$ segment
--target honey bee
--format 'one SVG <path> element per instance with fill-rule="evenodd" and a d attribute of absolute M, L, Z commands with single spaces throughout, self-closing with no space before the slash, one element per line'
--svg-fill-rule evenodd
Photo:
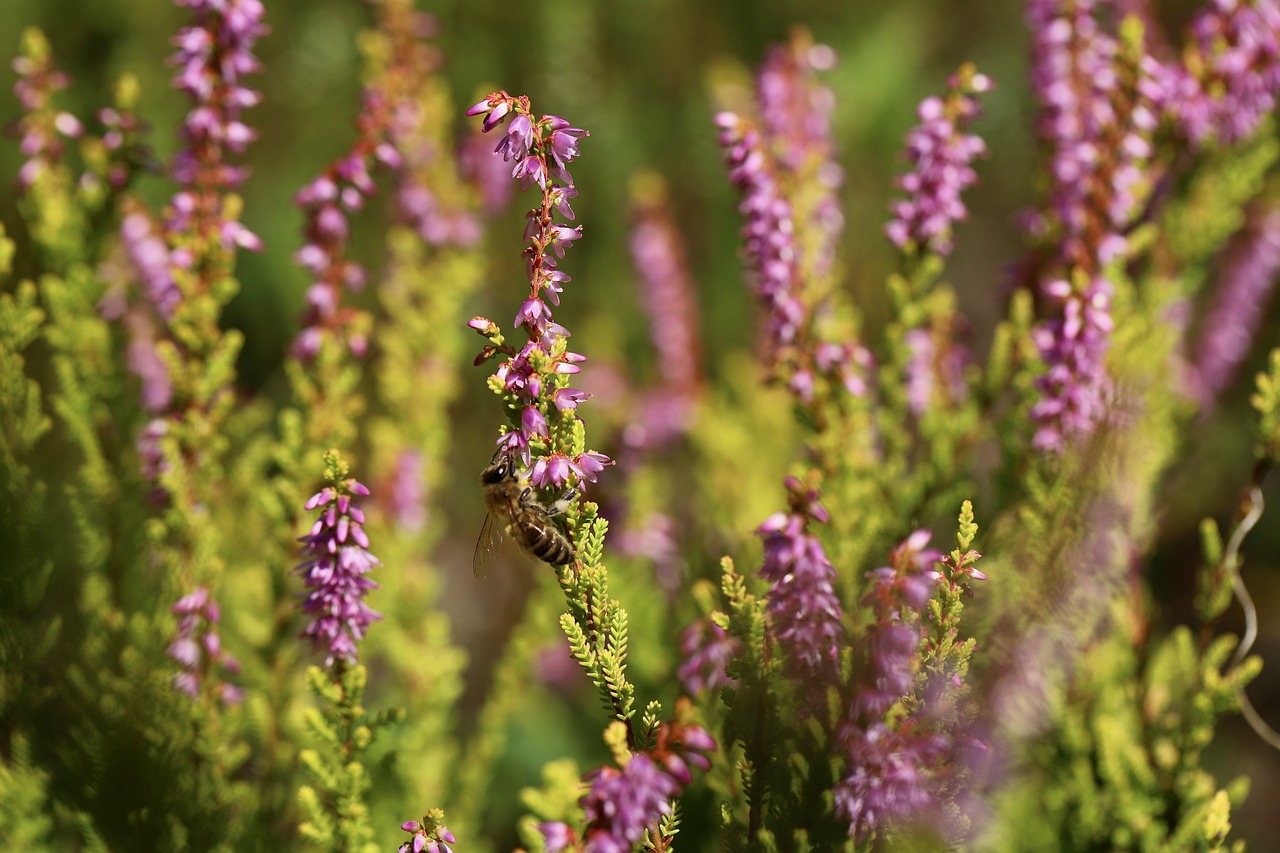
<path fill-rule="evenodd" d="M 487 512 L 473 556 L 473 572 L 476 578 L 483 578 L 490 568 L 498 551 L 505 531 L 529 554 L 552 565 L 566 565 L 575 558 L 573 546 L 552 520 L 553 516 L 564 512 L 570 501 L 563 497 L 549 508 L 540 503 L 534 490 L 527 482 L 527 477 L 520 476 L 507 453 L 502 452 L 483 470 L 480 478 Z"/>

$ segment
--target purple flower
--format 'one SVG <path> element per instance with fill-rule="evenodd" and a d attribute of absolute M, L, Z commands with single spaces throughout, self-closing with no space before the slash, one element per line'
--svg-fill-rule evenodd
<path fill-rule="evenodd" d="M 835 105 L 834 92 L 817 81 L 816 72 L 832 70 L 836 63 L 836 53 L 830 46 L 815 43 L 807 32 L 798 29 L 787 44 L 773 46 L 767 54 L 757 78 L 757 94 L 762 130 L 768 151 L 775 157 L 777 166 L 787 177 L 788 186 L 801 187 L 791 195 L 798 230 L 805 233 L 804 245 L 810 273 L 820 276 L 828 275 L 834 262 L 836 246 L 844 222 L 838 196 L 844 173 L 835 160 L 835 149 L 831 132 L 831 118 Z"/>
<path fill-rule="evenodd" d="M 22 55 L 13 60 L 12 67 L 18 77 L 13 89 L 23 113 L 17 124 L 20 152 L 26 160 L 18 173 L 18 188 L 25 193 L 53 163 L 59 161 L 66 148 L 66 141 L 81 136 L 83 129 L 78 119 L 66 112 L 58 110 L 53 106 L 53 99 L 57 92 L 67 88 L 70 78 L 55 67 L 47 39 L 39 31 L 32 29 L 23 36 Z"/>
<path fill-rule="evenodd" d="M 692 415 L 694 402 L 702 384 L 698 316 L 693 286 L 680 236 L 669 212 L 665 191 L 657 184 L 635 202 L 630 246 L 633 264 L 641 279 L 641 303 L 649 319 L 650 335 L 657 357 L 660 386 L 641 409 L 644 423 L 637 425 L 644 432 L 648 443 L 655 444 L 678 437 Z"/>
<path fill-rule="evenodd" d="M 443 815 L 442 810 L 433 810 L 420 820 L 411 820 L 403 822 L 400 827 L 404 831 L 412 834 L 411 840 L 402 843 L 397 853 L 452 853 L 452 844 L 456 844 L 456 839 L 451 831 L 438 821 Z"/>
<path fill-rule="evenodd" d="M 372 623 L 382 617 L 364 603 L 365 594 L 378 586 L 365 575 L 381 563 L 368 550 L 369 542 L 363 529 L 364 515 L 354 501 L 353 496 L 367 496 L 370 491 L 356 480 L 346 480 L 337 487 L 327 486 L 308 500 L 304 509 L 319 510 L 319 516 L 307 536 L 302 537 L 304 561 L 296 567 L 295 572 L 302 575 L 309 590 L 301 609 L 313 618 L 301 635 L 311 638 L 315 650 L 326 653 L 325 666 L 331 666 L 339 658 L 353 664 L 357 659 L 357 644 Z"/>
<path fill-rule="evenodd" d="M 555 217 L 574 218 L 568 201 L 577 195 L 566 165 L 579 155 L 578 142 L 589 134 L 557 116 L 544 115 L 535 119 L 526 96 L 514 97 L 500 90 L 468 109 L 468 115 L 484 115 L 483 129 L 486 133 L 511 120 L 494 153 L 515 164 L 511 174 L 527 187 L 537 182 L 543 202 L 527 214 L 524 253 L 530 288 L 513 321 L 513 326 L 523 329 L 528 342 L 519 347 L 508 343 L 495 323 L 478 317 L 468 324 L 488 341 L 476 360 L 476 365 L 500 354 L 507 356 L 495 369 L 499 392 L 514 416 L 510 430 L 498 439 L 498 444 L 527 466 L 531 463 L 530 480 L 536 487 L 561 489 L 575 480 L 595 482 L 597 474 L 613 460 L 593 451 L 571 455 L 562 445 L 560 428 L 568 418 L 577 418 L 578 406 L 588 395 L 567 385 L 567 377 L 579 372 L 585 357 L 567 350 L 568 330 L 554 321 L 553 311 L 570 276 L 557 268 L 567 249 L 582 236 L 582 229 L 557 222 Z"/>
<path fill-rule="evenodd" d="M 908 197 L 891 205 L 894 217 L 886 228 L 890 240 L 901 249 L 910 246 L 946 257 L 952 250 L 952 224 L 966 218 L 966 209 L 961 199 L 961 193 L 976 181 L 976 174 L 970 164 L 987 150 L 980 137 L 966 132 L 967 125 L 981 113 L 976 95 L 988 91 L 992 86 L 985 75 L 975 73 L 972 66 L 964 66 L 949 82 L 946 98 L 928 97 L 919 105 L 918 114 L 921 124 L 907 134 L 906 155 L 913 169 L 897 180 Z"/>
<path fill-rule="evenodd" d="M 595 772 L 590 790 L 581 801 L 587 823 L 583 836 L 587 853 L 630 853 L 646 829 L 654 825 L 661 817 L 671 814 L 670 799 L 678 795 L 680 787 L 676 780 L 646 755 L 634 755 L 623 769 L 603 768 Z"/>
<path fill-rule="evenodd" d="M 766 308 L 764 349 L 766 362 L 772 364 L 783 347 L 796 341 L 807 313 L 799 297 L 799 257 L 791 206 L 782 193 L 758 129 L 734 113 L 719 113 L 716 118 L 731 183 L 738 189 L 742 197 L 739 208 L 745 219 L 742 234 L 747 265 L 753 275 L 756 294 Z"/>
<path fill-rule="evenodd" d="M 264 10 L 261 0 L 176 0 L 191 11 L 194 24 L 179 31 L 174 40 L 177 51 L 170 60 L 177 68 L 173 85 L 191 98 L 193 105 L 183 123 L 181 135 L 186 146 L 175 155 L 172 167 L 174 179 L 185 188 L 174 197 L 171 207 L 173 214 L 168 227 L 175 232 L 192 232 L 208 237 L 222 235 L 230 218 L 218 189 L 236 186 L 243 181 L 247 170 L 225 162 L 226 153 L 242 154 L 256 134 L 241 119 L 242 110 L 256 105 L 261 97 L 242 83 L 243 77 L 260 69 L 252 52 L 255 41 L 267 31 L 262 22 Z M 227 233 L 232 244 L 255 245 L 257 240 L 241 227 Z M 203 197 L 200 204 L 189 203 L 188 198 L 193 192 Z"/>
<path fill-rule="evenodd" d="M 684 629 L 680 637 L 680 647 L 683 661 L 677 670 L 677 676 L 687 693 L 694 695 L 716 690 L 723 686 L 737 684 L 726 673 L 726 664 L 738 654 L 741 644 L 736 638 L 732 637 L 722 628 L 707 618 L 697 620 Z"/>
<path fill-rule="evenodd" d="M 424 526 L 427 516 L 423 474 L 423 454 L 414 448 L 403 451 L 398 455 L 390 483 L 387 489 L 388 499 L 386 503 L 390 513 L 400 527 L 409 532 L 417 532 Z"/>
<path fill-rule="evenodd" d="M 932 566 L 943 558 L 941 553 L 926 547 L 930 538 L 929 531 L 917 530 L 891 552 L 889 566 L 876 569 L 867 575 L 874 582 L 861 604 L 873 610 L 876 621 L 867 630 L 859 644 L 862 652 L 863 666 L 849 710 L 850 719 L 869 724 L 877 721 L 911 691 L 915 677 L 915 663 L 921 640 L 919 617 L 933 593 L 939 574 Z"/>
<path fill-rule="evenodd" d="M 1032 443 L 1039 449 L 1061 452 L 1070 440 L 1090 433 L 1105 410 L 1111 383 L 1103 365 L 1111 333 L 1110 301 L 1114 290 L 1106 268 L 1124 259 L 1129 250 L 1126 234 L 1151 190 L 1147 169 L 1152 153 L 1151 138 L 1167 95 L 1162 68 L 1141 47 L 1129 48 L 1104 31 L 1094 11 L 1095 0 L 1033 0 L 1026 15 L 1034 37 L 1032 83 L 1042 108 L 1038 128 L 1048 150 L 1050 189 L 1047 212 L 1028 218 L 1033 235 L 1056 247 L 1056 255 L 1040 274 L 1043 292 L 1058 314 L 1037 328 L 1035 338 L 1047 370 L 1037 383 L 1042 397 L 1031 413 L 1038 426 Z"/>
<path fill-rule="evenodd" d="M 815 707 L 825 704 L 825 690 L 839 681 L 839 649 L 844 637 L 841 606 L 834 590 L 835 572 L 818 538 L 807 530 L 811 521 L 826 522 L 828 515 L 818 502 L 817 491 L 805 489 L 795 478 L 788 478 L 791 511 L 775 513 L 756 530 L 764 541 L 764 556 L 759 576 L 771 582 L 767 607 L 775 635 L 786 655 L 789 673 Z"/>
<path fill-rule="evenodd" d="M 1168 75 L 1174 90 L 1168 104 L 1186 135 L 1194 142 L 1201 145 L 1213 140 L 1229 145 L 1250 136 L 1265 117 L 1274 110 L 1280 89 L 1280 4 L 1273 0 L 1212 0 L 1190 25 L 1193 43 L 1188 52 L 1188 62 L 1171 67 Z"/>
<path fill-rule="evenodd" d="M 201 586 L 181 598 L 172 607 L 173 614 L 179 617 L 175 632 L 167 651 L 168 656 L 179 665 L 180 671 L 173 676 L 174 688 L 194 699 L 200 699 L 203 691 L 211 691 L 210 695 L 225 705 L 237 704 L 244 698 L 241 689 L 214 676 L 215 667 L 227 675 L 239 674 L 239 662 L 221 646 L 217 625 L 220 620 L 220 610 L 206 587 Z"/>
<path fill-rule="evenodd" d="M 1195 349 L 1195 359 L 1186 381 L 1188 392 L 1208 411 L 1248 353 L 1270 295 L 1280 275 L 1280 206 L 1270 206 L 1256 215 L 1228 247 L 1220 263 L 1218 282 Z"/>
<path fill-rule="evenodd" d="M 942 802 L 929 772 L 945 757 L 945 740 L 936 736 L 914 733 L 909 726 L 894 731 L 883 723 L 874 723 L 865 728 L 850 724 L 841 731 L 841 746 L 846 755 L 846 773 L 833 790 L 836 814 L 849 822 L 849 834 L 861 843 L 887 828 L 904 821 L 923 818 L 930 808 Z"/>
<path fill-rule="evenodd" d="M 563 822 L 543 822 L 538 825 L 538 829 L 544 835 L 544 853 L 560 853 L 568 848 L 574 841 L 575 837 L 571 828 Z"/>

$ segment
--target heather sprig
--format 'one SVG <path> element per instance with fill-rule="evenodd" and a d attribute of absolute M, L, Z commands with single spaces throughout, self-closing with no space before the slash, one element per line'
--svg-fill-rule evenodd
<path fill-rule="evenodd" d="M 373 783 L 363 757 L 381 729 L 404 718 L 404 709 L 394 708 L 371 715 L 363 705 L 369 670 L 357 662 L 358 646 L 369 626 L 382 617 L 365 605 L 364 596 L 377 585 L 364 575 L 380 563 L 368 550 L 369 542 L 363 528 L 365 517 L 353 499 L 369 495 L 368 489 L 348 475 L 348 467 L 335 450 L 325 453 L 325 487 L 306 502 L 307 510 L 319 510 L 319 517 L 303 541 L 305 561 L 297 567 L 309 590 L 301 607 L 312 619 L 302 633 L 317 651 L 327 654 L 323 669 L 312 665 L 307 672 L 307 684 L 319 706 L 306 711 L 306 724 L 318 747 L 300 750 L 298 758 L 307 769 L 314 784 L 299 787 L 297 801 L 303 817 L 299 833 L 325 850 L 339 851 L 376 849 L 366 798 Z"/>
<path fill-rule="evenodd" d="M 443 823 L 444 813 L 441 809 L 430 809 L 418 820 L 409 820 L 400 825 L 403 831 L 411 833 L 411 840 L 404 842 L 398 849 L 399 853 L 453 853 L 453 849 L 450 845 L 457 843 L 455 836 Z"/>
<path fill-rule="evenodd" d="M 1209 411 L 1229 383 L 1254 342 L 1254 336 L 1280 272 L 1280 205 L 1267 201 L 1253 211 L 1244 228 L 1230 243 L 1220 259 L 1217 281 L 1211 296 L 1211 302 L 1200 329 L 1185 382 L 1188 395 L 1198 402 L 1202 411 Z"/>
<path fill-rule="evenodd" d="M 622 437 L 628 447 L 645 448 L 662 447 L 682 435 L 691 421 L 695 404 L 702 391 L 703 382 L 699 334 L 699 319 L 694 287 L 681 235 L 673 219 L 666 187 L 656 175 L 646 175 L 632 181 L 632 227 L 629 244 L 633 266 L 639 274 L 639 291 L 642 306 L 646 313 L 657 366 L 658 382 L 637 404 L 641 415 L 638 423 L 628 425 Z"/>
<path fill-rule="evenodd" d="M 206 587 L 201 586 L 184 596 L 173 605 L 172 612 L 178 619 L 174 635 L 167 651 L 169 657 L 179 665 L 181 671 L 173 676 L 174 688 L 195 700 L 208 701 L 215 698 L 224 705 L 238 704 L 243 698 L 243 691 L 235 685 L 220 678 L 217 671 L 233 676 L 240 673 L 240 662 L 222 647 L 218 626 L 220 619 L 220 608 Z"/>
<path fill-rule="evenodd" d="M 366 576 L 381 563 L 368 549 L 370 544 L 364 530 L 365 516 L 355 500 L 370 494 L 367 487 L 347 475 L 348 469 L 335 450 L 325 453 L 325 487 L 308 499 L 304 509 L 317 512 L 317 517 L 308 534 L 302 538 L 304 560 L 296 568 L 309 590 L 300 608 L 312 619 L 301 635 L 310 639 L 315 650 L 326 655 L 325 667 L 333 667 L 337 659 L 353 665 L 358 658 L 358 644 L 371 624 L 382 617 L 365 604 L 365 596 L 378 585 Z"/>
<path fill-rule="evenodd" d="M 572 278 L 559 268 L 559 261 L 582 234 L 582 226 L 571 227 L 558 220 L 574 220 L 571 200 L 578 194 L 567 166 L 579 155 L 578 142 L 590 134 L 555 115 L 534 119 L 527 97 L 495 92 L 469 109 L 467 115 L 483 115 L 486 133 L 506 123 L 506 133 L 493 151 L 513 164 L 511 175 L 526 189 L 537 184 L 542 201 L 527 213 L 525 259 L 530 291 L 511 324 L 523 331 L 527 342 L 518 347 L 508 342 L 495 322 L 477 316 L 468 324 L 488 341 L 476 360 L 477 365 L 500 353 L 507 356 L 490 379 L 490 388 L 503 399 L 511 425 L 498 441 L 501 448 L 531 468 L 531 482 L 540 488 L 557 489 L 596 480 L 598 473 L 612 461 L 602 454 L 586 450 L 577 405 L 590 396 L 568 384 L 586 358 L 567 349 L 568 330 L 552 319 L 552 306 L 558 306 L 563 287 Z"/>
<path fill-rule="evenodd" d="M 1280 5 L 1273 0 L 1210 0 L 1194 19 L 1190 28 L 1191 39 L 1183 51 L 1182 61 L 1167 70 L 1172 94 L 1169 104 L 1183 132 L 1197 146 L 1234 144 L 1250 136 L 1274 109 L 1280 90 Z"/>
<path fill-rule="evenodd" d="M 820 504 L 817 490 L 792 477 L 787 480 L 790 509 L 767 518 L 756 532 L 764 541 L 764 554 L 759 576 L 771 584 L 767 598 L 767 610 L 774 636 L 786 659 L 789 673 L 812 710 L 826 708 L 826 689 L 838 686 L 841 670 L 841 649 L 844 645 L 843 611 L 835 590 L 836 573 L 818 537 L 807 529 L 812 522 L 824 523 L 830 520 L 829 512 Z"/>
<path fill-rule="evenodd" d="M 1046 367 L 1038 382 L 1040 398 L 1030 412 L 1037 426 L 1032 445 L 1043 451 L 1060 453 L 1072 442 L 1091 433 L 1105 413 L 1111 384 L 1104 362 L 1114 324 L 1110 305 L 1115 295 L 1117 268 L 1131 253 L 1127 231 L 1142 212 L 1155 180 L 1149 170 L 1154 152 L 1152 138 L 1168 93 L 1158 64 L 1147 51 L 1140 22 L 1127 17 L 1117 35 L 1106 31 L 1097 3 L 1036 0 L 1028 5 L 1027 21 L 1034 37 L 1032 86 L 1040 105 L 1039 131 L 1048 156 L 1045 211 L 1028 216 L 1029 231 L 1039 240 L 1053 246 L 1038 275 L 1041 293 L 1056 312 L 1035 330 L 1035 339 Z"/>
<path fill-rule="evenodd" d="M 60 162 L 69 142 L 80 138 L 84 132 L 83 124 L 69 112 L 57 108 L 54 98 L 70 84 L 68 75 L 56 67 L 48 41 L 41 31 L 31 27 L 23 32 L 21 53 L 11 64 L 18 77 L 13 89 L 23 113 L 17 124 L 20 151 L 26 159 L 18 174 L 18 188 L 24 191 L 30 190 L 41 176 L 46 174 L 50 167 Z"/>
<path fill-rule="evenodd" d="M 599 768 L 583 777 L 590 786 L 579 802 L 583 811 L 585 824 L 580 833 L 561 821 L 545 822 L 538 827 L 543 835 L 545 853 L 576 851 L 583 853 L 629 853 L 643 838 L 647 849 L 660 852 L 670 850 L 676 828 L 674 800 L 692 780 L 690 765 L 706 771 L 710 766 L 708 755 L 716 749 L 716 743 L 700 726 L 685 724 L 677 720 L 659 723 L 652 750 L 634 754 L 627 749 L 625 729 L 616 721 L 606 735 L 619 766 Z"/>
<path fill-rule="evenodd" d="M 993 87 L 989 78 L 977 72 L 972 65 L 964 65 L 948 81 L 948 92 L 942 97 L 931 96 L 922 101 L 916 112 L 921 123 L 909 132 L 906 139 L 906 157 L 912 168 L 896 182 L 908 197 L 891 204 L 893 218 L 886 227 L 886 234 L 895 245 L 909 254 L 928 251 L 944 257 L 950 254 L 954 244 L 952 232 L 955 223 L 968 215 L 960 195 L 978 179 L 971 162 L 988 152 L 982 138 L 967 131 L 970 123 L 980 115 L 979 96 Z"/>

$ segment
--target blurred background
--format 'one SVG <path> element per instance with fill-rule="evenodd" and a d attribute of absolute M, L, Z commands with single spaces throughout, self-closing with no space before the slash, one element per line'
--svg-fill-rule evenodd
<path fill-rule="evenodd" d="M 580 195 L 573 205 L 586 232 L 565 263 L 575 280 L 558 319 L 575 332 L 575 346 L 626 382 L 647 385 L 653 377 L 652 353 L 628 250 L 629 179 L 644 169 L 666 178 L 697 288 L 705 371 L 714 383 L 739 367 L 753 337 L 752 306 L 741 273 L 735 196 L 725 180 L 712 119 L 717 87 L 748 84 L 767 47 L 801 24 L 838 53 L 840 63 L 825 79 L 837 96 L 834 131 L 844 170 L 844 281 L 863 312 L 866 335 L 874 336 L 887 311 L 882 285 L 896 258 L 882 232 L 904 136 L 923 97 L 942 90 L 948 73 L 969 60 L 996 82 L 976 129 L 989 145 L 948 272 L 970 326 L 968 344 L 980 361 L 1006 302 L 1010 266 L 1023 252 L 1016 214 L 1036 201 L 1034 111 L 1026 85 L 1027 45 L 1020 3 L 1001 0 L 832 3 L 825 0 L 601 0 L 455 0 L 419 5 L 438 19 L 437 43 L 462 125 L 461 111 L 495 88 L 529 95 L 536 110 L 561 115 L 592 132 L 573 171 Z M 356 36 L 370 19 L 368 7 L 357 0 L 267 0 L 268 35 L 258 43 L 264 72 L 248 80 L 265 98 L 246 118 L 261 134 L 247 156 L 254 173 L 244 189 L 246 225 L 266 241 L 268 252 L 240 256 L 241 292 L 223 318 L 247 336 L 239 371 L 245 393 L 285 396 L 282 362 L 300 316 L 307 277 L 290 256 L 301 243 L 302 217 L 290 198 L 351 143 L 360 83 Z M 61 103 L 80 117 L 107 103 L 118 75 L 132 72 L 143 84 L 138 113 L 153 126 L 151 140 L 162 163 L 176 147 L 173 131 L 187 104 L 169 85 L 171 39 L 187 12 L 158 0 L 6 0 L 0 19 L 0 51 L 13 55 L 23 26 L 44 28 L 73 84 Z M 1273 298 L 1252 354 L 1216 411 L 1197 422 L 1167 483 L 1161 541 L 1147 571 L 1157 630 L 1189 619 L 1201 517 L 1227 522 L 1252 464 L 1251 380 L 1280 336 L 1280 313 Z M 446 594 L 459 642 L 470 651 L 469 694 L 478 696 L 526 585 L 519 579 L 475 585 L 468 566 L 482 511 L 474 481 L 489 452 L 495 410 L 479 367 L 454 410 L 457 498 L 435 502 L 450 518 L 437 562 L 451 568 Z M 1245 572 L 1263 623 L 1257 650 L 1269 664 L 1249 691 L 1265 718 L 1280 728 L 1280 490 L 1273 476 L 1267 492 L 1272 509 L 1244 546 Z M 1273 849 L 1274 801 L 1280 789 L 1280 754 L 1265 748 L 1239 719 L 1223 724 L 1208 765 L 1221 779 L 1247 772 L 1255 786 L 1235 825 L 1257 849 Z M 486 238 L 493 254 L 487 289 L 457 322 L 482 313 L 506 325 L 521 283 L 522 198 Z M 0 216 L 8 233 L 24 240 L 14 205 L 12 178 L 21 162 L 14 141 L 0 143 Z M 1197 3 L 1152 3 L 1159 26 L 1177 42 Z M 376 270 L 379 246 L 376 216 L 357 224 L 355 251 Z M 0 71 L 0 119 L 17 115 L 8 63 Z M 159 174 L 138 187 L 157 210 L 172 190 Z M 1239 611 L 1233 607 L 1227 626 L 1240 631 Z M 593 405 L 609 405 L 604 388 Z"/>

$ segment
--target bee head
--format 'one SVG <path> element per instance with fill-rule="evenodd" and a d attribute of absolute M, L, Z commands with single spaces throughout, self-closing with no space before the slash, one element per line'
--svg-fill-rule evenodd
<path fill-rule="evenodd" d="M 483 469 L 481 480 L 482 485 L 492 485 L 500 483 L 512 476 L 513 470 L 511 462 L 505 458 L 500 458 Z"/>

